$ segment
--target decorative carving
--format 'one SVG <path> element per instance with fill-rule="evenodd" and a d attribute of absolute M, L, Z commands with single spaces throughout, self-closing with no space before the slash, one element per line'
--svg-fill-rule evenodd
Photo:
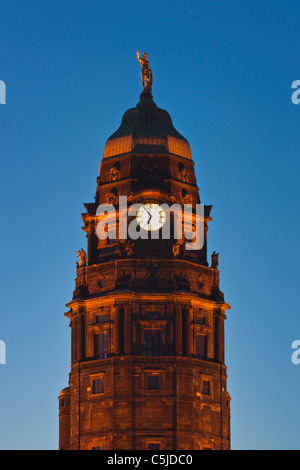
<path fill-rule="evenodd" d="M 117 181 L 115 180 L 119 179 L 119 173 L 120 173 L 118 169 L 118 168 L 115 167 L 115 166 L 111 168 L 110 173 L 110 179 L 113 181 Z"/>
<path fill-rule="evenodd" d="M 188 171 L 183 167 L 179 173 L 179 179 L 184 182 L 188 182 L 189 178 L 188 175 Z"/>
<path fill-rule="evenodd" d="M 117 278 L 116 283 L 116 289 L 126 289 L 131 288 L 131 273 L 126 274 L 123 270 L 123 272 L 122 275 Z"/>
<path fill-rule="evenodd" d="M 131 202 L 133 199 L 133 192 L 131 192 L 129 196 L 127 198 L 127 202 Z"/>
<path fill-rule="evenodd" d="M 180 253 L 180 245 L 181 244 L 177 243 L 173 245 L 173 253 L 174 257 L 178 257 Z"/>
<path fill-rule="evenodd" d="M 149 67 L 149 62 L 147 59 L 147 55 L 146 51 L 141 59 L 139 51 L 137 51 L 137 57 L 141 65 L 141 72 L 142 86 L 145 94 L 146 93 L 151 93 L 152 91 L 152 73 Z"/>
<path fill-rule="evenodd" d="M 197 280 L 197 285 L 198 289 L 202 289 L 204 285 L 204 282 L 203 284 L 202 280 L 200 275 Z"/>
<path fill-rule="evenodd" d="M 183 203 L 186 204 L 191 204 L 192 202 L 192 196 L 190 194 L 186 194 L 183 199 Z"/>
<path fill-rule="evenodd" d="M 78 250 L 80 251 L 75 251 L 77 255 L 78 258 L 79 256 L 79 260 L 78 263 L 77 263 L 79 267 L 84 266 L 86 265 L 87 261 L 87 257 L 86 252 L 82 249 Z"/>
<path fill-rule="evenodd" d="M 100 280 L 99 278 L 98 284 L 99 288 L 103 288 L 105 286 L 106 280 L 104 276 L 105 275 L 101 275 Z"/>
<path fill-rule="evenodd" d="M 134 242 L 130 241 L 127 241 L 127 243 L 125 243 L 124 250 L 125 248 L 125 252 L 128 257 L 131 256 L 132 256 L 134 248 Z"/>
<path fill-rule="evenodd" d="M 178 256 L 184 257 L 186 252 L 185 248 L 185 244 L 184 244 L 177 242 L 173 245 L 173 249 L 172 249 L 174 257 L 180 257 Z"/>
<path fill-rule="evenodd" d="M 113 192 L 109 193 L 106 197 L 106 200 L 108 204 L 112 204 L 113 205 L 117 204 L 117 198 L 116 194 L 115 194 Z"/>
<path fill-rule="evenodd" d="M 174 278 L 175 288 L 189 291 L 190 289 L 190 284 L 187 278 L 182 275 L 182 273 L 178 274 L 180 275 L 175 275 Z"/>

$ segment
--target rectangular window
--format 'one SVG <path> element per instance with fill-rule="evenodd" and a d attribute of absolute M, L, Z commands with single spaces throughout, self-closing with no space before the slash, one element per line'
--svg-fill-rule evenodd
<path fill-rule="evenodd" d="M 102 378 L 98 378 L 93 380 L 93 384 L 92 388 L 93 394 L 99 394 L 103 393 L 104 390 L 103 385 L 103 380 Z"/>
<path fill-rule="evenodd" d="M 160 390 L 160 378 L 158 374 L 156 375 L 152 375 L 152 374 L 147 376 L 147 389 L 150 390 Z"/>
<path fill-rule="evenodd" d="M 95 355 L 99 358 L 107 358 L 108 356 L 108 337 L 107 333 L 101 333 L 99 334 L 95 334 L 95 341 L 94 345 L 95 347 Z"/>
<path fill-rule="evenodd" d="M 149 443 L 148 446 L 148 450 L 160 450 L 160 443 Z"/>
<path fill-rule="evenodd" d="M 211 384 L 209 380 L 203 380 L 202 382 L 201 393 L 205 395 L 210 395 L 211 389 Z"/>
<path fill-rule="evenodd" d="M 102 447 L 100 446 L 96 446 L 91 449 L 93 450 L 102 450 Z"/>
<path fill-rule="evenodd" d="M 158 356 L 162 355 L 162 332 L 161 330 L 157 330 L 145 329 L 144 332 L 144 355 L 151 356 Z"/>
<path fill-rule="evenodd" d="M 205 335 L 197 334 L 195 338 L 195 354 L 197 358 L 203 359 L 207 358 L 207 335 Z"/>

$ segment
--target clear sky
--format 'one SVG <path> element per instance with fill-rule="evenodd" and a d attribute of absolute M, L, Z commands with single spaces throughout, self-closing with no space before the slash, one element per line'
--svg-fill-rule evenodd
<path fill-rule="evenodd" d="M 0 365 L 0 449 L 56 449 L 58 445 L 58 394 L 67 384 L 70 367 L 70 323 L 64 316 L 65 304 L 71 300 L 76 272 L 76 251 L 87 244 L 82 228 L 83 202 L 93 202 L 96 188 L 96 179 L 106 140 L 119 126 L 124 111 L 136 105 L 141 91 L 140 71 L 135 51 L 147 52 L 153 74 L 153 94 L 156 104 L 170 113 L 176 129 L 188 139 L 191 146 L 202 204 L 213 204 L 209 235 L 209 252 L 219 251 L 221 288 L 231 308 L 226 321 L 226 363 L 228 367 L 228 388 L 232 398 L 232 449 L 300 449 L 299 417 L 300 366 L 291 362 L 291 342 L 300 338 L 299 293 L 299 183 L 300 105 L 291 103 L 292 81 L 300 79 L 300 2 L 295 0 L 215 0 L 163 1 L 76 1 L 0 0 L 0 79 L 6 83 L 6 105 L 0 105 L 1 199 L 1 297 L 0 340 L 5 341 L 7 350 L 6 365 Z"/>

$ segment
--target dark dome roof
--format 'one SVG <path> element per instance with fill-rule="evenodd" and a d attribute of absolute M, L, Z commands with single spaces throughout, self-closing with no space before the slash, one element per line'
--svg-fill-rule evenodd
<path fill-rule="evenodd" d="M 65 387 L 64 390 L 63 388 L 59 394 L 58 398 L 65 397 L 63 396 L 70 395 L 70 387 Z"/>
<path fill-rule="evenodd" d="M 104 150 L 103 159 L 127 153 L 146 154 L 165 154 L 169 153 L 192 159 L 191 151 L 189 143 L 180 133 L 175 130 L 170 116 L 168 112 L 157 107 L 152 98 L 152 94 L 146 93 L 141 93 L 140 100 L 136 107 L 129 109 L 124 113 L 121 124 L 117 131 L 112 134 L 107 141 Z"/>

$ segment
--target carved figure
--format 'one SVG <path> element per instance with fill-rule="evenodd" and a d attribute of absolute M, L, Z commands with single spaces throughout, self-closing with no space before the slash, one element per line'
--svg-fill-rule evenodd
<path fill-rule="evenodd" d="M 78 251 L 76 251 L 77 257 L 79 257 L 78 266 L 85 266 L 87 262 L 87 257 L 86 252 L 82 249 Z"/>
<path fill-rule="evenodd" d="M 217 269 L 219 264 L 219 253 L 216 253 L 215 250 L 212 254 L 211 258 L 212 262 L 211 267 Z"/>
<path fill-rule="evenodd" d="M 141 72 L 142 86 L 144 90 L 144 92 L 151 93 L 152 89 L 152 73 L 149 67 L 149 62 L 147 58 L 147 55 L 146 51 L 141 59 L 139 51 L 137 51 L 137 57 L 141 65 Z"/>

